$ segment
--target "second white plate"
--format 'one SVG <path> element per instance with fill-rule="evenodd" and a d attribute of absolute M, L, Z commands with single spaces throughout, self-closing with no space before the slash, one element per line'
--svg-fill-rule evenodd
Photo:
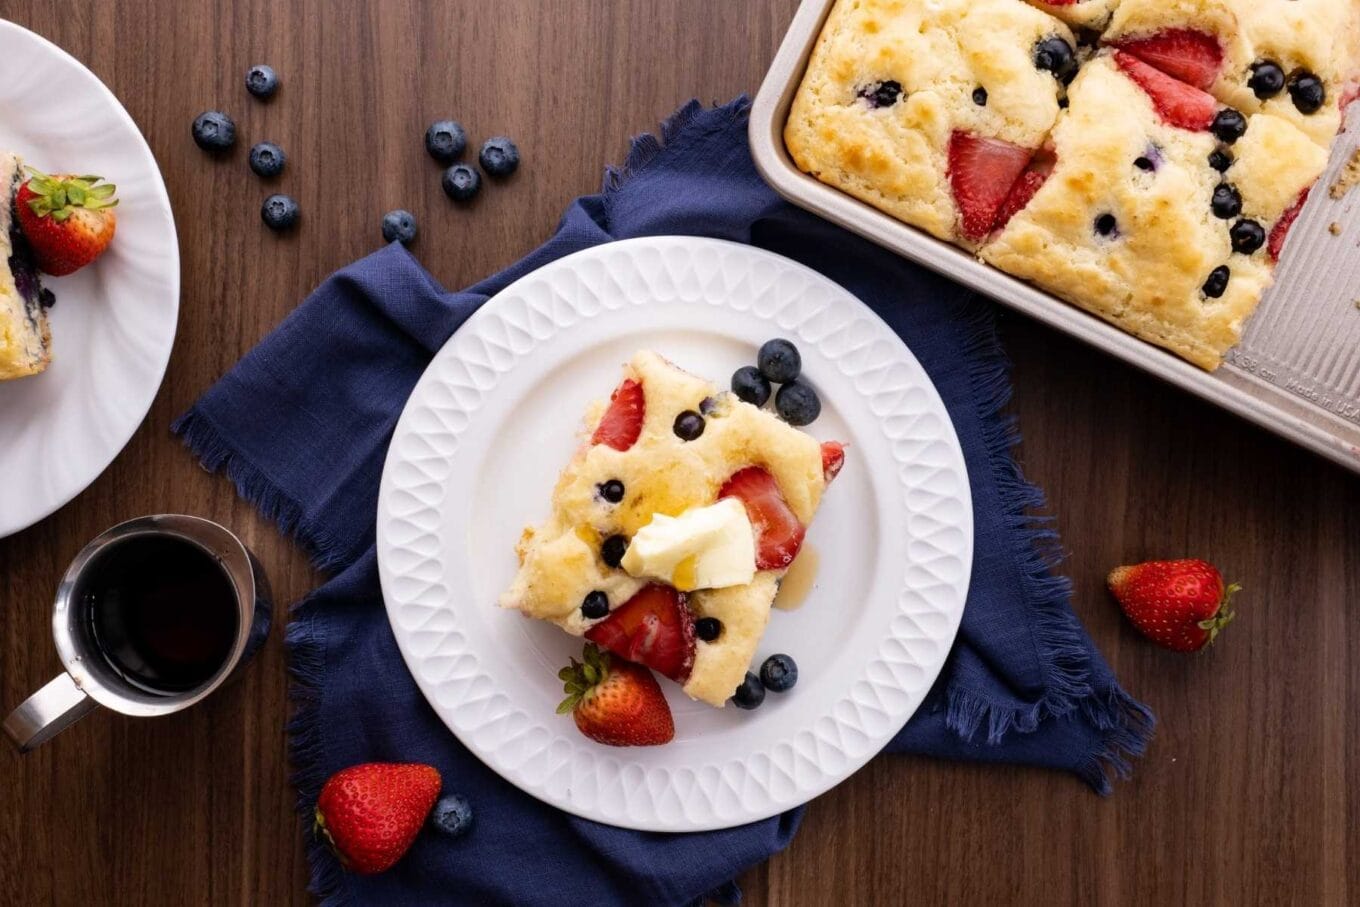
<path fill-rule="evenodd" d="M 747 246 L 690 237 L 656 237 L 612 243 L 568 256 L 514 283 L 475 313 L 437 354 L 407 402 L 387 457 L 378 507 L 378 558 L 388 616 L 410 672 L 441 719 L 483 761 L 526 792 L 573 814 L 628 828 L 675 832 L 736 826 L 770 816 L 807 801 L 851 774 L 885 745 L 920 705 L 948 655 L 964 607 L 972 558 L 972 509 L 965 465 L 949 416 L 928 377 L 901 340 L 871 311 L 845 290 L 803 265 Z M 575 448 L 585 407 L 616 385 L 620 365 L 638 349 L 650 348 L 721 385 L 773 335 L 794 339 L 824 407 L 812 433 L 848 443 L 847 460 L 808 533 L 821 565 L 812 592 L 799 610 L 774 613 L 756 659 L 786 651 L 800 665 L 799 685 L 751 712 L 690 702 L 674 684 L 663 681 L 675 717 L 676 739 L 664 747 L 619 750 L 594 744 L 554 710 L 563 693 L 555 672 L 582 649 L 580 640 L 495 605 L 516 570 L 514 546 L 524 525 L 545 517 L 556 476 Z"/>
<path fill-rule="evenodd" d="M 180 275 L 177 239 L 169 201 L 156 161 L 133 120 L 107 87 L 82 64 L 46 40 L 12 23 L 0 21 L 0 148 L 18 152 L 28 164 L 47 172 L 97 173 L 118 186 L 117 231 L 110 248 L 98 261 L 68 278 L 43 278 L 58 300 L 50 313 L 53 360 L 44 374 L 0 383 L 0 471 L 8 480 L 0 498 L 0 537 L 19 531 L 61 507 L 96 479 L 128 442 L 150 408 L 167 366 L 177 326 Z M 39 103 L 36 98 L 58 99 L 60 103 Z"/>

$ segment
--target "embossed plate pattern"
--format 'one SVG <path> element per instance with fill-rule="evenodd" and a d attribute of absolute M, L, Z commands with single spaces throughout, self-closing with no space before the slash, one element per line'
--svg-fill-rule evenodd
<path fill-rule="evenodd" d="M 972 512 L 965 467 L 951 422 L 929 379 L 906 347 L 879 318 L 843 289 L 797 263 L 747 246 L 687 236 L 620 241 L 574 254 L 521 279 L 479 309 L 437 354 L 406 404 L 388 455 L 378 507 L 378 558 L 388 616 L 408 667 L 440 718 L 483 761 L 526 792 L 571 813 L 615 825 L 654 831 L 694 831 L 745 824 L 804 803 L 844 779 L 883 747 L 919 706 L 945 660 L 961 618 L 971 568 Z M 495 606 L 516 569 L 513 548 L 525 523 L 545 517 L 556 476 L 575 448 L 585 407 L 615 386 L 620 364 L 639 348 L 651 348 L 721 385 L 736 367 L 752 362 L 759 343 L 776 335 L 794 339 L 825 407 L 812 433 L 848 442 L 847 462 L 808 533 L 821 565 L 812 591 L 801 609 L 775 612 L 756 659 L 787 651 L 800 663 L 799 686 L 750 712 L 691 703 L 675 685 L 663 680 L 675 717 L 677 739 L 662 748 L 614 749 L 592 743 L 553 710 L 563 695 L 555 673 L 582 644 L 554 627 Z"/>
<path fill-rule="evenodd" d="M 118 186 L 117 229 L 113 243 L 99 261 L 69 277 L 45 279 L 58 299 L 50 314 L 53 362 L 43 374 L 0 384 L 0 474 L 8 479 L 0 504 L 0 537 L 19 531 L 56 510 L 89 485 L 121 451 L 147 413 L 164 376 L 176 330 L 179 298 L 179 260 L 177 240 L 168 196 L 152 153 L 129 114 L 94 74 L 55 45 L 12 23 L 0 21 L 0 147 L 21 154 L 27 163 L 51 172 L 99 173 Z"/>

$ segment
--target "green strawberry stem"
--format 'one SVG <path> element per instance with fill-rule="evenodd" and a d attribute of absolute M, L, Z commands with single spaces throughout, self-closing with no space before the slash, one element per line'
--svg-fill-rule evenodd
<path fill-rule="evenodd" d="M 1213 642 L 1221 630 L 1235 619 L 1235 613 L 1230 606 L 1233 595 L 1241 590 L 1241 584 L 1233 583 L 1225 588 L 1223 596 L 1215 613 L 1211 618 L 1198 622 L 1199 627 L 1208 632 L 1208 638 L 1205 643 L 1206 647 Z"/>
<path fill-rule="evenodd" d="M 30 178 L 27 185 L 35 197 L 28 201 L 29 208 L 38 217 L 51 216 L 54 221 L 61 223 L 69 219 L 77 207 L 95 211 L 116 206 L 119 200 L 114 195 L 116 188 L 113 184 L 101 183 L 102 177 L 92 175 L 53 177 L 29 166 Z"/>

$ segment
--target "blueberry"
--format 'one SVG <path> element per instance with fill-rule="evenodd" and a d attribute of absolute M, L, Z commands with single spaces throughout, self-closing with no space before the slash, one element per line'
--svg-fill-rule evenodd
<path fill-rule="evenodd" d="M 715 397 L 710 396 L 705 398 L 700 402 L 699 411 L 702 415 L 709 416 L 717 409 L 718 402 Z"/>
<path fill-rule="evenodd" d="M 274 69 L 268 65 L 258 64 L 249 68 L 245 76 L 245 86 L 251 95 L 262 100 L 267 100 L 275 94 L 279 86 L 279 79 Z"/>
<path fill-rule="evenodd" d="M 477 171 L 467 164 L 458 164 L 448 168 L 442 175 L 442 186 L 445 193 L 452 199 L 456 201 L 467 201 L 476 196 L 480 188 L 481 178 Z"/>
<path fill-rule="evenodd" d="M 1209 165 L 1215 170 L 1221 173 L 1226 171 L 1232 166 L 1234 159 L 1230 153 L 1222 149 L 1215 149 L 1208 157 Z"/>
<path fill-rule="evenodd" d="M 721 635 L 722 629 L 722 623 L 718 619 L 710 617 L 699 618 L 695 623 L 695 632 L 697 637 L 701 640 L 708 642 L 714 641 Z"/>
<path fill-rule="evenodd" d="M 1242 200 L 1239 192 L 1232 184 L 1224 182 L 1217 185 L 1212 194 L 1211 209 L 1214 215 L 1221 219 L 1228 219 L 1236 216 L 1241 212 Z"/>
<path fill-rule="evenodd" d="M 520 159 L 517 147 L 512 140 L 502 135 L 486 140 L 479 153 L 479 161 L 482 168 L 488 175 L 495 177 L 506 177 L 513 173 L 519 165 Z"/>
<path fill-rule="evenodd" d="M 1245 133 L 1247 126 L 1246 118 L 1237 110 L 1230 108 L 1223 108 L 1216 113 L 1210 127 L 1211 132 L 1219 139 L 1227 144 L 1232 144 Z"/>
<path fill-rule="evenodd" d="M 820 400 L 811 386 L 801 382 L 792 382 L 782 386 L 776 395 L 775 404 L 777 412 L 784 421 L 793 426 L 802 426 L 810 424 L 819 416 L 821 408 Z"/>
<path fill-rule="evenodd" d="M 439 831 L 454 837 L 464 835 L 470 828 L 473 821 L 473 811 L 469 802 L 462 796 L 450 793 L 440 797 L 430 814 L 429 823 Z"/>
<path fill-rule="evenodd" d="M 1233 224 L 1229 232 L 1232 247 L 1235 252 L 1250 254 L 1258 249 L 1264 244 L 1266 237 L 1265 231 L 1258 222 L 1248 219 L 1242 219 Z"/>
<path fill-rule="evenodd" d="M 777 338 L 768 341 L 760 347 L 757 357 L 757 365 L 760 373 L 771 382 L 782 383 L 794 381 L 799 376 L 801 369 L 801 357 L 793 343 L 785 339 Z"/>
<path fill-rule="evenodd" d="M 1101 236 L 1108 237 L 1116 233 L 1117 229 L 1117 220 L 1111 213 L 1105 213 L 1098 216 L 1094 222 L 1094 229 Z"/>
<path fill-rule="evenodd" d="M 55 304 L 56 298 L 52 290 L 46 287 L 42 287 L 39 292 L 39 304 L 44 309 L 51 309 Z"/>
<path fill-rule="evenodd" d="M 464 153 L 467 143 L 466 134 L 463 128 L 458 122 L 451 120 L 441 120 L 430 125 L 425 135 L 425 146 L 431 157 L 443 164 L 450 164 Z"/>
<path fill-rule="evenodd" d="M 298 204 L 292 197 L 281 194 L 275 194 L 267 197 L 262 206 L 261 215 L 263 222 L 270 228 L 277 231 L 287 230 L 296 224 L 300 216 L 300 210 Z"/>
<path fill-rule="evenodd" d="M 1247 81 L 1248 87 L 1252 89 L 1256 97 L 1263 100 L 1278 94 L 1285 85 L 1285 75 L 1280 66 L 1272 61 L 1267 60 L 1254 63 L 1251 67 L 1251 74 Z"/>
<path fill-rule="evenodd" d="M 625 536 L 619 535 L 612 535 L 605 539 L 601 547 L 601 556 L 606 565 L 612 568 L 618 568 L 628 548 L 629 542 Z"/>
<path fill-rule="evenodd" d="M 609 612 L 609 604 L 607 594 L 596 589 L 587 594 L 582 601 L 581 608 L 582 615 L 589 619 L 596 619 L 605 617 Z"/>
<path fill-rule="evenodd" d="M 199 115 L 193 122 L 192 131 L 194 140 L 202 150 L 212 152 L 220 152 L 231 148 L 235 141 L 235 125 L 230 116 L 219 111 L 208 111 Z"/>
<path fill-rule="evenodd" d="M 1070 82 L 1077 72 L 1077 62 L 1072 46 L 1061 37 L 1053 36 L 1041 40 L 1034 45 L 1033 54 L 1034 65 L 1040 70 L 1049 71 L 1064 84 Z"/>
<path fill-rule="evenodd" d="M 1288 81 L 1288 92 L 1295 106 L 1301 113 L 1312 114 L 1321 108 L 1325 100 L 1325 89 L 1323 83 L 1317 76 L 1306 70 L 1301 70 L 1291 75 Z"/>
<path fill-rule="evenodd" d="M 281 173 L 286 162 L 286 156 L 283 150 L 275 144 L 270 142 L 261 142 L 253 146 L 249 153 L 249 165 L 252 171 L 261 177 L 268 178 L 274 177 Z"/>
<path fill-rule="evenodd" d="M 760 669 L 760 681 L 765 688 L 772 692 L 785 692 L 794 686 L 798 678 L 798 670 L 795 661 L 789 656 L 785 654 L 775 654 L 766 659 Z"/>
<path fill-rule="evenodd" d="M 1212 270 L 1202 287 L 1202 291 L 1207 298 L 1218 298 L 1222 296 L 1226 289 L 1231 272 L 1227 266 L 1221 265 Z"/>
<path fill-rule="evenodd" d="M 903 93 L 901 83 L 895 80 L 885 80 L 866 85 L 858 90 L 857 96 L 867 102 L 870 108 L 878 108 L 891 106 L 899 100 Z"/>
<path fill-rule="evenodd" d="M 1145 171 L 1151 171 L 1155 170 L 1155 164 L 1148 156 L 1140 156 L 1134 160 L 1134 166 L 1139 169 Z"/>
<path fill-rule="evenodd" d="M 382 222 L 382 235 L 386 242 L 398 241 L 404 245 L 408 245 L 414 241 L 418 233 L 416 219 L 410 212 L 403 209 L 396 209 L 384 215 Z"/>
<path fill-rule="evenodd" d="M 673 433 L 682 440 L 686 442 L 695 440 L 703 434 L 706 422 L 701 414 L 691 410 L 687 410 L 680 413 L 673 422 Z"/>
<path fill-rule="evenodd" d="M 734 692 L 732 698 L 733 703 L 739 708 L 748 710 L 758 708 L 763 702 L 766 694 L 765 689 L 757 675 L 748 671 L 739 687 Z"/>
<path fill-rule="evenodd" d="M 598 490 L 601 497 L 605 500 L 611 503 L 619 503 L 623 499 L 625 492 L 625 487 L 622 481 L 615 479 L 611 479 L 598 486 Z"/>
<path fill-rule="evenodd" d="M 731 381 L 731 390 L 739 399 L 758 407 L 764 405 L 771 395 L 771 384 L 755 366 L 745 366 L 734 372 Z"/>
<path fill-rule="evenodd" d="M 979 106 L 986 106 L 988 99 L 988 91 L 983 87 L 979 86 L 972 91 L 972 102 Z"/>

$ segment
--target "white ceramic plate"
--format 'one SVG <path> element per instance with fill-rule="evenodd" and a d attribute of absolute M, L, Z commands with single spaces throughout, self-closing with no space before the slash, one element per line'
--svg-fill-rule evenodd
<path fill-rule="evenodd" d="M 153 155 L 132 119 L 111 92 L 83 65 L 47 40 L 0 19 L 0 148 L 17 151 L 28 164 L 49 172 L 97 173 L 118 186 L 117 229 L 112 245 L 97 262 L 69 277 L 44 279 L 58 299 L 50 313 L 53 360 L 46 373 L 0 384 L 0 476 L 6 476 L 5 492 L 0 497 L 0 537 L 19 531 L 55 511 L 89 485 L 123 448 L 145 416 L 161 383 L 175 335 L 179 296 L 179 260 L 177 240 L 169 200 Z"/>
<path fill-rule="evenodd" d="M 436 712 L 466 746 L 505 778 L 536 797 L 571 813 L 615 825 L 654 831 L 692 831 L 746 824 L 806 802 L 852 773 L 886 744 L 918 707 L 946 659 L 962 613 L 971 568 L 972 512 L 964 462 L 950 419 L 926 374 L 898 337 L 861 302 L 814 271 L 776 255 L 736 244 L 687 236 L 621 241 L 570 255 L 516 282 L 475 313 L 435 357 L 411 396 L 395 432 L 383 476 L 378 509 L 378 558 L 388 615 L 407 665 Z M 690 702 L 675 685 L 663 680 L 675 716 L 676 738 L 664 747 L 621 749 L 599 746 L 579 734 L 570 718 L 553 713 L 563 694 L 556 672 L 582 644 L 550 625 L 495 606 L 517 567 L 513 549 L 524 524 L 545 517 L 556 476 L 573 452 L 586 406 L 616 386 L 620 366 L 639 348 L 651 348 L 722 386 L 735 368 L 753 362 L 757 346 L 774 335 L 794 339 L 825 408 L 812 433 L 848 442 L 847 461 L 808 533 L 821 563 L 815 584 L 801 609 L 775 612 L 756 658 L 789 652 L 801 667 L 799 685 L 750 712 Z"/>

